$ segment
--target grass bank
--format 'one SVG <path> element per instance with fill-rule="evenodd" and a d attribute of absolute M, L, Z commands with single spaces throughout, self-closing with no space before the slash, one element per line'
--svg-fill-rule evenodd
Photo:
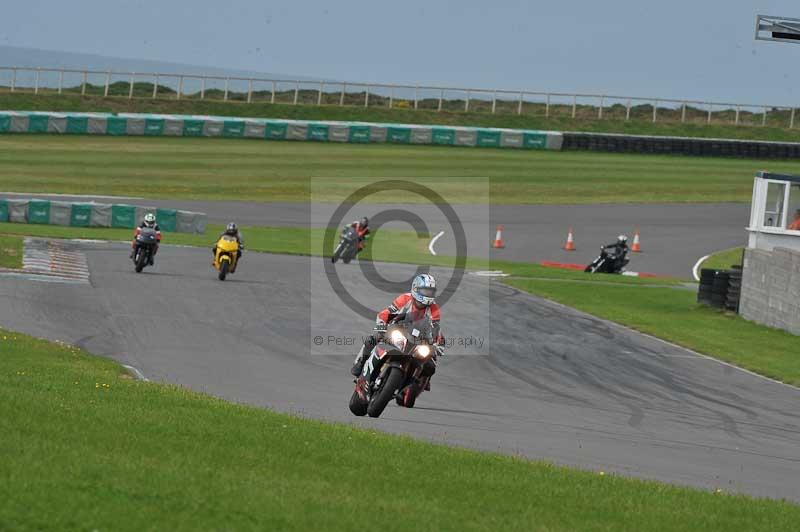
<path fill-rule="evenodd" d="M 434 110 L 390 109 L 386 107 L 293 105 L 258 102 L 250 103 L 187 99 L 179 100 L 140 98 L 109 98 L 63 94 L 19 94 L 0 93 L 0 109 L 15 110 L 160 113 L 322 120 L 360 121 L 390 123 L 434 124 L 529 129 L 698 137 L 786 141 L 800 141 L 800 130 L 786 128 L 771 124 L 761 128 L 759 115 L 751 126 L 738 126 L 715 123 L 707 124 L 705 112 L 694 113 L 689 123 L 682 123 L 674 111 L 670 113 L 661 110 L 662 122 L 652 123 L 652 107 L 632 108 L 632 121 L 624 121 L 624 107 L 605 109 L 605 119 L 596 119 L 597 111 L 581 107 L 577 118 L 573 119 L 568 115 L 545 117 L 544 105 L 535 106 L 531 114 L 514 115 L 516 105 L 511 113 L 491 115 L 485 107 L 484 112 L 463 112 L 463 102 L 457 105 L 459 110 L 438 112 Z M 671 122 L 662 120 L 668 113 L 676 116 Z M 733 110 L 724 117 L 729 123 L 733 121 Z M 782 124 L 789 125 L 789 115 L 781 117 Z M 142 94 L 148 96 L 153 92 L 151 87 Z M 123 95 L 128 96 L 128 87 L 125 83 Z"/>
<path fill-rule="evenodd" d="M 515 287 L 672 342 L 696 351 L 787 383 L 800 386 L 800 337 L 787 332 L 762 326 L 745 320 L 736 315 L 715 310 L 696 304 L 696 291 L 661 287 L 613 286 L 594 284 L 589 286 L 573 281 L 553 282 L 531 279 L 512 279 L 507 282 Z"/>
<path fill-rule="evenodd" d="M 315 195 L 332 201 L 379 178 L 417 178 L 452 203 L 547 204 L 706 202 L 748 202 L 751 198 L 753 172 L 768 167 L 772 172 L 795 172 L 796 162 L 581 152 L 546 152 L 427 146 L 326 144 L 321 143 L 235 139 L 4 135 L 0 137 L 0 191 L 131 196 L 166 199 L 173 198 L 219 200 L 284 201 L 309 201 L 313 177 Z M 370 197 L 366 201 L 398 202 L 397 194 Z M 410 194 L 401 201 L 424 201 Z"/>
<path fill-rule="evenodd" d="M 0 234 L 0 268 L 21 268 L 22 262 L 23 239 L 18 236 Z"/>
<path fill-rule="evenodd" d="M 737 247 L 717 252 L 712 254 L 705 260 L 701 264 L 699 269 L 709 268 L 710 269 L 729 269 L 734 265 L 741 265 L 743 258 L 743 247 Z"/>
<path fill-rule="evenodd" d="M 327 424 L 234 404 L 175 387 L 134 381 L 114 362 L 97 358 L 70 346 L 52 344 L 0 329 L 0 455 L 13 458 L 0 461 L 0 528 L 14 530 L 140 530 L 153 528 L 175 530 L 221 529 L 238 530 L 355 530 L 372 521 L 383 530 L 539 530 L 543 531 L 604 530 L 670 531 L 795 530 L 800 517 L 800 507 L 788 503 L 700 491 L 570 469 L 498 455 L 450 448 L 342 425 Z"/>

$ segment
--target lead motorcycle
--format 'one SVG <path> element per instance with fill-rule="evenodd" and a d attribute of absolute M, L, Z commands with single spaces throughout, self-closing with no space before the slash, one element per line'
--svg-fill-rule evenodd
<path fill-rule="evenodd" d="M 399 315 L 386 330 L 384 335 L 376 345 L 365 362 L 362 373 L 355 382 L 355 389 L 350 399 L 349 408 L 354 415 L 361 416 L 379 417 L 391 400 L 395 399 L 399 406 L 413 408 L 418 397 L 426 387 L 430 377 L 422 377 L 423 366 L 428 362 L 435 359 L 440 352 L 433 340 L 433 329 L 430 319 L 426 317 L 420 320 L 412 320 L 409 315 Z"/>
<path fill-rule="evenodd" d="M 155 249 L 158 243 L 157 234 L 155 229 L 147 227 L 142 227 L 136 237 L 133 259 L 135 270 L 138 274 L 150 263 L 151 259 L 154 255 Z"/>
<path fill-rule="evenodd" d="M 583 272 L 590 273 L 597 273 L 620 274 L 624 271 L 624 267 L 630 262 L 627 257 L 627 253 L 623 251 L 618 254 L 609 251 L 604 245 L 601 249 L 601 253 L 593 262 L 586 266 Z"/>
<path fill-rule="evenodd" d="M 332 263 L 336 263 L 340 258 L 346 265 L 357 255 L 358 251 L 359 238 L 358 233 L 355 228 L 351 226 L 347 226 L 342 231 L 339 243 L 335 249 L 331 258 Z"/>

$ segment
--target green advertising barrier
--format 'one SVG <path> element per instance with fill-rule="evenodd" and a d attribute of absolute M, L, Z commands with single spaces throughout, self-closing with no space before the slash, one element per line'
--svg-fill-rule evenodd
<path fill-rule="evenodd" d="M 288 127 L 288 123 L 283 123 L 267 122 L 265 128 L 265 138 L 273 140 L 285 140 L 287 136 Z"/>
<path fill-rule="evenodd" d="M 529 133 L 527 132 L 523 134 L 523 148 L 532 149 L 546 149 L 547 139 L 547 135 L 540 133 Z"/>
<path fill-rule="evenodd" d="M 182 135 L 189 137 L 197 137 L 203 135 L 203 128 L 204 122 L 203 120 L 189 119 L 183 119 L 183 130 Z"/>
<path fill-rule="evenodd" d="M 33 199 L 29 201 L 28 210 L 28 223 L 35 224 L 49 224 L 50 220 L 50 201 L 46 200 L 37 200 Z"/>
<path fill-rule="evenodd" d="M 67 118 L 66 133 L 71 134 L 86 134 L 88 131 L 88 117 L 74 116 L 68 116 Z"/>
<path fill-rule="evenodd" d="M 73 203 L 71 206 L 70 221 L 70 226 L 81 227 L 89 227 L 91 221 L 92 207 L 88 204 Z"/>
<path fill-rule="evenodd" d="M 29 120 L 28 131 L 30 133 L 46 133 L 48 130 L 49 115 L 35 115 L 33 114 L 28 116 Z"/>
<path fill-rule="evenodd" d="M 501 138 L 501 134 L 499 131 L 479 130 L 478 129 L 476 139 L 476 146 L 481 147 L 500 147 Z"/>
<path fill-rule="evenodd" d="M 348 141 L 352 143 L 366 143 L 370 142 L 370 126 L 352 125 L 349 128 Z"/>
<path fill-rule="evenodd" d="M 177 228 L 177 210 L 171 209 L 160 209 L 156 209 L 156 217 L 159 228 L 163 231 L 172 232 L 176 232 Z"/>
<path fill-rule="evenodd" d="M 131 205 L 119 204 L 113 204 L 111 211 L 111 227 L 118 228 L 134 228 L 136 225 L 136 207 Z"/>
<path fill-rule="evenodd" d="M 157 118 L 146 118 L 145 123 L 144 136 L 158 136 L 163 135 L 164 125 L 164 120 Z"/>
<path fill-rule="evenodd" d="M 245 123 L 242 121 L 225 121 L 223 125 L 223 136 L 228 137 L 235 138 L 243 136 L 245 131 Z"/>
<path fill-rule="evenodd" d="M 409 128 L 393 127 L 387 127 L 387 136 L 386 138 L 387 142 L 407 144 L 410 143 L 411 131 Z"/>
<path fill-rule="evenodd" d="M 5 133 L 10 130 L 11 122 L 11 116 L 4 114 L 0 114 L 0 133 Z"/>
<path fill-rule="evenodd" d="M 455 141 L 455 131 L 451 129 L 443 128 L 432 128 L 432 143 L 439 145 L 453 145 Z"/>
<path fill-rule="evenodd" d="M 309 124 L 307 130 L 307 139 L 314 141 L 328 141 L 329 129 L 327 125 L 323 124 Z"/>
<path fill-rule="evenodd" d="M 9 214 L 8 203 L 6 199 L 0 199 L 0 222 L 8 222 L 9 218 Z"/>
<path fill-rule="evenodd" d="M 127 135 L 127 119 L 119 117 L 109 116 L 106 120 L 107 124 L 106 133 L 109 135 Z"/>

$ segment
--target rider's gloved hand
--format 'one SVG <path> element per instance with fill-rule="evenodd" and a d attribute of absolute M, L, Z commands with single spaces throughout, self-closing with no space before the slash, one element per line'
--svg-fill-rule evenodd
<path fill-rule="evenodd" d="M 376 323 L 373 330 L 378 335 L 382 335 L 386 332 L 387 328 L 387 324 L 382 322 L 376 322 Z"/>

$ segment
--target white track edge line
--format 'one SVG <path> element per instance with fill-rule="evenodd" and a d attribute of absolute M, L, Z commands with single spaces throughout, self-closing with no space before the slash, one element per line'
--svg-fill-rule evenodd
<path fill-rule="evenodd" d="M 434 251 L 434 246 L 437 240 L 445 233 L 444 231 L 440 231 L 439 233 L 432 238 L 429 244 L 428 248 L 431 254 L 435 256 L 438 254 Z"/>

